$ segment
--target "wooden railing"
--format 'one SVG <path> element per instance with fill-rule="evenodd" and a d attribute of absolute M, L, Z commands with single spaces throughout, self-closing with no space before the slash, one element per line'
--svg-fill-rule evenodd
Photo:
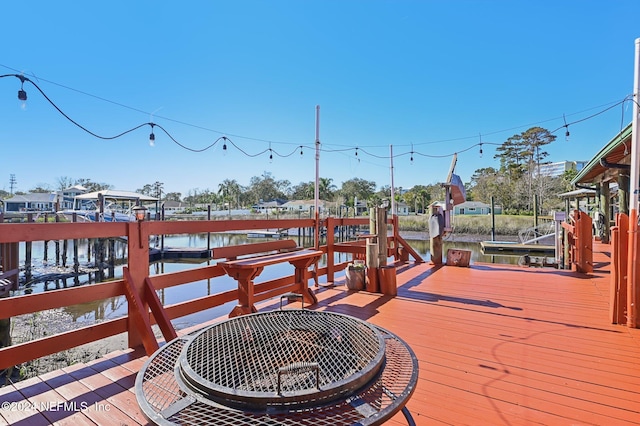
<path fill-rule="evenodd" d="M 131 283 L 139 295 L 144 295 L 145 280 L 149 280 L 156 291 L 189 283 L 216 278 L 225 275 L 224 269 L 217 264 L 197 267 L 182 271 L 149 276 L 149 237 L 157 235 L 196 234 L 265 229 L 314 228 L 314 219 L 279 219 L 275 220 L 232 220 L 157 222 L 151 221 L 124 223 L 42 223 L 0 224 L 0 244 L 81 239 L 110 238 L 125 238 L 127 242 L 128 257 L 127 268 Z M 142 344 L 139 324 L 135 323 L 134 307 L 128 303 L 128 314 L 122 317 L 6 347 L 0 349 L 0 370 L 31 360 L 122 333 L 127 332 L 129 347 L 136 347 Z M 113 281 L 9 297 L 0 299 L 0 319 L 106 299 L 126 295 L 126 283 L 121 278 Z M 334 263 L 335 252 L 347 252 L 354 256 L 364 253 L 364 246 L 360 243 L 345 245 L 335 243 L 333 230 L 337 227 L 368 225 L 368 218 L 330 218 L 322 219 L 321 225 L 327 229 L 326 244 L 317 247 L 326 254 L 326 265 L 315 270 L 317 276 L 326 276 L 326 282 L 333 282 L 336 273 L 346 267 L 348 261 Z M 233 289 L 166 306 L 164 310 L 170 320 L 238 300 L 238 289 Z M 263 296 L 253 298 L 256 302 L 283 294 L 291 288 L 295 280 L 294 274 L 256 284 L 256 293 Z M 398 235 L 396 223 L 392 219 L 393 232 L 389 246 L 389 256 L 406 257 L 407 250 L 412 251 Z"/>
<path fill-rule="evenodd" d="M 575 264 L 577 272 L 589 273 L 593 271 L 593 247 L 592 224 L 592 220 L 589 215 L 584 212 L 575 209 L 569 216 L 568 221 L 562 223 L 562 227 L 567 231 L 567 239 L 566 243 L 569 250 L 570 265 Z"/>

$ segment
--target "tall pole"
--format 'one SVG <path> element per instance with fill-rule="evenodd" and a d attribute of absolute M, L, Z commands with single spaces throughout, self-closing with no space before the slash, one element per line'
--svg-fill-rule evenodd
<path fill-rule="evenodd" d="M 640 101 L 640 38 L 635 40 L 635 56 L 633 106 L 632 129 L 630 185 L 629 210 L 628 265 L 627 303 L 628 305 L 627 326 L 633 328 L 637 327 L 638 303 L 638 287 L 637 282 L 639 275 L 637 259 L 638 255 L 638 205 L 640 194 L 639 190 L 640 180 L 640 137 L 638 125 L 638 115 L 640 111 L 638 104 Z"/>
<path fill-rule="evenodd" d="M 390 146 L 390 172 L 391 194 L 391 207 L 392 217 L 396 216 L 395 194 L 394 181 L 394 177 L 393 154 L 393 148 L 391 144 Z"/>
<path fill-rule="evenodd" d="M 390 144 L 390 171 L 391 193 L 391 211 L 393 236 L 394 246 L 394 251 L 397 256 L 397 250 L 398 244 L 397 245 L 398 228 L 398 222 L 395 198 L 394 172 L 393 157 L 393 148 Z"/>
<path fill-rule="evenodd" d="M 314 246 L 317 250 L 319 247 L 319 229 L 320 225 L 319 220 L 319 171 L 320 149 L 320 140 L 319 136 L 320 124 L 320 106 L 316 104 L 316 130 L 315 147 L 316 151 L 315 156 L 315 183 L 314 200 L 315 222 L 315 231 L 314 239 L 315 241 Z"/>
<path fill-rule="evenodd" d="M 635 58 L 633 103 L 632 128 L 631 159 L 630 182 L 630 188 L 629 211 L 633 209 L 637 210 L 640 197 L 639 189 L 640 179 L 640 136 L 638 132 L 638 102 L 640 102 L 639 92 L 640 84 L 640 38 L 635 40 Z"/>

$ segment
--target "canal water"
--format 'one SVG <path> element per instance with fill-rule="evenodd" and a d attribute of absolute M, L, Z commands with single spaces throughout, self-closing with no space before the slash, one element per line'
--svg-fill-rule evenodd
<path fill-rule="evenodd" d="M 93 279 L 90 273 L 77 279 L 67 277 L 63 278 L 73 265 L 73 260 L 68 260 L 66 269 L 57 264 L 52 241 L 47 244 L 47 260 L 45 260 L 45 244 L 41 242 L 34 242 L 31 251 L 31 272 L 33 276 L 32 282 L 23 287 L 18 294 L 43 292 L 54 289 L 86 284 Z M 61 308 L 57 313 L 57 318 L 64 318 L 73 324 L 70 328 L 74 328 L 124 316 L 127 310 L 126 298 L 121 296 L 114 298 Z M 235 233 L 224 234 L 218 233 L 205 234 L 165 236 L 163 240 L 157 239 L 151 242 L 151 247 L 192 248 L 207 248 L 263 241 L 265 239 L 249 238 L 245 234 Z M 169 305 L 217 293 L 236 288 L 237 282 L 230 277 L 223 276 L 166 289 L 160 291 L 159 296 L 164 305 Z M 502 263 L 516 264 L 519 259 L 515 257 L 484 256 L 481 252 L 479 242 L 451 241 L 444 241 L 444 253 L 449 248 L 463 249 L 472 251 L 471 262 Z M 228 304 L 176 319 L 173 325 L 178 329 L 189 327 L 217 317 L 226 316 L 235 305 L 235 301 Z M 215 264 L 216 260 L 196 259 L 188 259 L 184 261 L 164 261 L 152 263 L 150 267 L 150 275 L 180 271 L 195 267 Z M 256 281 L 260 282 L 294 273 L 293 268 L 288 263 L 266 267 Z M 94 260 L 87 240 L 78 242 L 78 262 L 82 269 L 91 270 Z M 430 258 L 428 239 L 405 239 L 427 262 Z M 126 256 L 126 243 L 116 242 L 115 249 L 117 256 Z M 344 262 L 351 258 L 349 254 L 337 253 L 334 262 Z M 122 276 L 122 265 L 112 268 L 113 278 L 118 279 Z M 297 236 L 292 236 L 293 240 L 299 238 L 298 245 L 308 246 L 312 243 Z M 20 259 L 24 259 L 25 251 L 24 244 L 20 244 Z M 339 271 L 336 278 L 341 279 L 344 273 Z M 326 260 L 322 259 L 320 266 L 324 266 Z M 73 254 L 72 247 L 67 249 Z"/>

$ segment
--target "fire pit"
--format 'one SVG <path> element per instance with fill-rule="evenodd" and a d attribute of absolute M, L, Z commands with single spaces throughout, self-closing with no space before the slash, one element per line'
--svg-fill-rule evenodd
<path fill-rule="evenodd" d="M 379 425 L 402 409 L 409 423 L 414 422 L 404 406 L 414 390 L 418 374 L 417 360 L 410 348 L 394 334 L 353 317 L 334 313 L 295 309 L 274 311 L 235 317 L 169 342 L 151 356 L 137 376 L 135 390 L 140 407 L 151 422 L 158 424 L 275 425 Z"/>

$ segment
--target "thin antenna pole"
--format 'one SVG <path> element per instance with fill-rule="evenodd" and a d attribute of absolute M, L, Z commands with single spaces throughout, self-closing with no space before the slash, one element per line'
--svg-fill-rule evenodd
<path fill-rule="evenodd" d="M 390 147 L 390 171 L 391 193 L 391 209 L 392 217 L 395 217 L 396 213 L 395 193 L 394 180 L 394 176 L 393 153 L 393 148 L 391 144 Z"/>
<path fill-rule="evenodd" d="M 320 225 L 319 220 L 319 172 L 320 150 L 320 106 L 316 104 L 316 127 L 315 150 L 316 148 L 315 157 L 315 182 L 314 201 L 315 223 L 315 233 L 314 237 L 315 243 L 315 249 L 319 248 L 319 229 Z"/>
<path fill-rule="evenodd" d="M 638 116 L 639 112 L 638 103 L 640 99 L 640 38 L 635 40 L 635 59 L 634 82 L 632 130 L 631 155 L 631 162 L 630 189 L 631 195 L 629 198 L 629 212 L 634 208 L 637 212 L 640 196 L 639 190 L 640 178 L 640 137 L 638 125 Z"/>
<path fill-rule="evenodd" d="M 640 137 L 638 124 L 638 115 L 640 111 L 638 104 L 640 101 L 640 38 L 635 40 L 635 57 L 634 80 L 633 107 L 632 129 L 631 152 L 630 194 L 629 201 L 629 219 L 628 258 L 627 277 L 628 275 L 627 292 L 627 326 L 631 328 L 636 328 L 637 324 L 639 291 L 639 287 L 637 283 L 640 274 L 637 258 L 639 254 L 638 249 L 638 211 L 640 175 Z"/>

